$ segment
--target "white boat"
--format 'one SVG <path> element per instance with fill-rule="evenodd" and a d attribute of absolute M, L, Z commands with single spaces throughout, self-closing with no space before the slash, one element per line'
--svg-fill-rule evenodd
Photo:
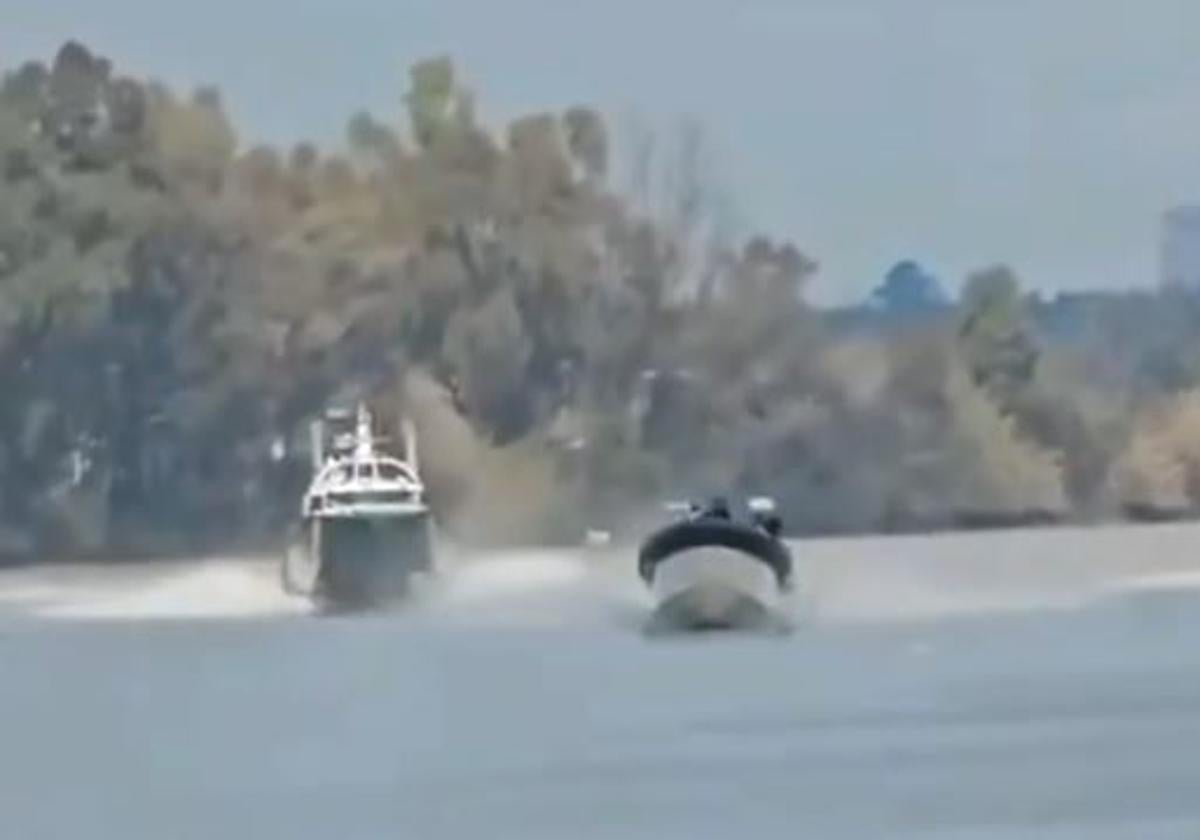
<path fill-rule="evenodd" d="M 670 506 L 682 517 L 651 535 L 643 544 L 639 553 L 639 572 L 648 586 L 656 603 L 650 628 L 658 630 L 756 629 L 782 626 L 784 597 L 791 589 L 792 562 L 790 553 L 779 535 L 779 523 L 770 500 L 755 499 L 748 505 L 750 515 L 740 520 L 732 517 L 726 504 L 717 503 L 704 510 L 694 505 Z"/>
<path fill-rule="evenodd" d="M 312 430 L 314 475 L 302 500 L 301 525 L 284 558 L 282 575 L 284 588 L 294 594 L 302 594 L 330 606 L 361 606 L 390 601 L 408 594 L 413 576 L 433 571 L 432 522 L 417 464 L 415 437 L 411 425 L 405 424 L 405 450 L 403 459 L 381 451 L 367 406 L 360 404 L 353 418 L 353 431 L 339 433 L 336 428 L 350 418 L 344 413 L 330 413 L 324 422 L 315 423 Z"/>

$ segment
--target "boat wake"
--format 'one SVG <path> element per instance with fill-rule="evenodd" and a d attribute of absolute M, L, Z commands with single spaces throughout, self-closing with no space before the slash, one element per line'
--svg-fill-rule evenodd
<path fill-rule="evenodd" d="M 794 546 L 797 559 L 796 604 L 784 603 L 783 613 L 798 628 L 935 621 L 1018 612 L 1075 610 L 1116 600 L 1161 601 L 1160 589 L 1175 602 L 1200 590 L 1200 578 L 1179 576 L 1194 569 L 1195 529 L 1121 529 L 895 539 L 815 540 Z M 612 546 L 599 551 L 528 550 L 504 552 L 449 552 L 448 563 L 409 600 L 387 614 L 397 620 L 449 626 L 474 625 L 522 628 L 604 628 L 636 633 L 646 628 L 657 603 L 633 569 L 635 548 Z M 244 619 L 313 615 L 310 601 L 283 593 L 275 558 L 223 557 L 192 561 L 100 566 L 46 566 L 9 570 L 0 574 L 0 616 L 90 621 Z"/>
<path fill-rule="evenodd" d="M 41 618 L 69 620 L 143 620 L 249 618 L 301 614 L 309 610 L 307 603 L 280 592 L 277 571 L 271 563 L 245 558 L 222 558 L 184 563 L 175 562 L 133 567 L 98 568 L 62 567 L 13 572 L 17 579 L 4 587 L 0 607 L 14 608 L 18 613 Z"/>
<path fill-rule="evenodd" d="M 281 589 L 277 563 L 269 558 L 236 557 L 135 565 L 38 567 L 7 572 L 0 579 L 0 615 L 71 621 L 102 621 L 252 619 L 325 614 L 306 597 L 287 594 Z M 610 626 L 634 621 L 647 607 L 631 573 L 615 574 L 615 564 L 596 562 L 577 553 L 535 550 L 461 555 L 442 572 L 415 585 L 411 598 L 385 611 L 371 613 L 419 623 L 521 627 Z"/>
<path fill-rule="evenodd" d="M 435 579 L 416 604 L 416 614 L 455 624 L 483 624 L 514 627 L 563 627 L 634 626 L 650 608 L 648 601 L 626 563 L 618 562 L 627 555 L 600 557 L 579 552 L 544 550 L 501 551 L 464 557 Z"/>

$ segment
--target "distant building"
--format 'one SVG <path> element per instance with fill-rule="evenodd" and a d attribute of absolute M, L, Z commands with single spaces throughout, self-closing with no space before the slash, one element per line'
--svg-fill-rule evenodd
<path fill-rule="evenodd" d="M 1163 220 L 1160 262 L 1160 283 L 1165 288 L 1183 288 L 1200 292 L 1200 205 L 1186 205 L 1173 208 L 1165 214 Z"/>

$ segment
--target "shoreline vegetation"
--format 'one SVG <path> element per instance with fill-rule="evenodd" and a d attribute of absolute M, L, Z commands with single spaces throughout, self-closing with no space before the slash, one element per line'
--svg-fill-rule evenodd
<path fill-rule="evenodd" d="M 351 115 L 339 148 L 261 146 L 240 138 L 216 90 L 172 91 L 70 41 L 53 57 L 3 68 L 0 86 L 0 558 L 168 555 L 272 542 L 291 524 L 309 471 L 307 424 L 329 404 L 368 398 L 388 426 L 409 415 L 417 424 L 423 469 L 441 526 L 463 543 L 579 543 L 588 528 L 634 534 L 670 498 L 718 493 L 773 495 L 793 536 L 1191 519 L 1200 514 L 1200 295 L 1176 288 L 1042 295 L 1004 264 L 983 264 L 949 291 L 914 255 L 902 255 L 861 305 L 822 309 L 805 295 L 821 266 L 800 244 L 735 228 L 702 126 L 685 120 L 667 129 L 640 128 L 618 150 L 609 118 L 585 105 L 487 126 L 477 115 L 476 94 L 446 56 L 417 61 L 397 82 L 394 113 Z"/>

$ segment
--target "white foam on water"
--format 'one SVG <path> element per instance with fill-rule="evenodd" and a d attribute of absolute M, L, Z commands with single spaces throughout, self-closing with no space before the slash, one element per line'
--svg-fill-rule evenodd
<path fill-rule="evenodd" d="M 308 607 L 303 601 L 286 595 L 280 587 L 277 570 L 273 565 L 243 558 L 205 560 L 180 566 L 157 565 L 130 579 L 128 574 L 114 574 L 114 580 L 62 581 L 58 587 L 44 587 L 32 611 L 36 616 L 54 619 L 108 620 L 187 619 L 253 617 L 303 613 Z"/>
<path fill-rule="evenodd" d="M 533 551 L 504 553 L 478 557 L 461 565 L 449 576 L 443 594 L 447 602 L 472 603 L 510 599 L 573 588 L 583 584 L 589 576 L 587 568 L 576 558 L 551 552 Z"/>
<path fill-rule="evenodd" d="M 441 573 L 416 606 L 421 614 L 456 623 L 482 623 L 515 626 L 593 626 L 620 623 L 631 614 L 643 611 L 637 599 L 642 593 L 629 569 L 623 576 L 614 560 L 618 555 L 607 557 L 586 552 L 531 549 L 500 552 L 483 552 L 469 556 Z"/>
<path fill-rule="evenodd" d="M 290 616 L 316 612 L 308 600 L 283 592 L 277 560 L 260 557 L 228 557 L 105 566 L 45 566 L 0 574 L 0 608 L 45 619 L 75 621 L 180 620 Z M 594 553 L 549 550 L 462 553 L 450 558 L 435 576 L 418 584 L 412 598 L 390 611 L 398 617 L 410 617 L 438 623 L 482 623 L 513 626 L 603 625 L 643 609 L 637 598 L 643 594 L 631 570 L 613 574 L 620 564 L 602 560 Z"/>
<path fill-rule="evenodd" d="M 806 625 L 907 621 L 1027 610 L 1072 609 L 1123 593 L 1200 590 L 1200 562 L 1194 557 L 1200 527 L 1074 529 L 920 537 L 798 541 L 792 544 L 796 565 L 796 613 Z M 447 552 L 440 572 L 395 612 L 428 622 L 508 626 L 632 628 L 641 625 L 652 610 L 653 597 L 635 574 L 635 547 L 611 546 L 598 550 L 535 549 L 507 551 Z M 244 618 L 298 615 L 312 610 L 306 600 L 283 593 L 277 560 L 269 557 L 222 557 L 191 561 L 103 566 L 46 566 L 0 572 L 0 611 L 63 620 L 107 620 Z"/>

